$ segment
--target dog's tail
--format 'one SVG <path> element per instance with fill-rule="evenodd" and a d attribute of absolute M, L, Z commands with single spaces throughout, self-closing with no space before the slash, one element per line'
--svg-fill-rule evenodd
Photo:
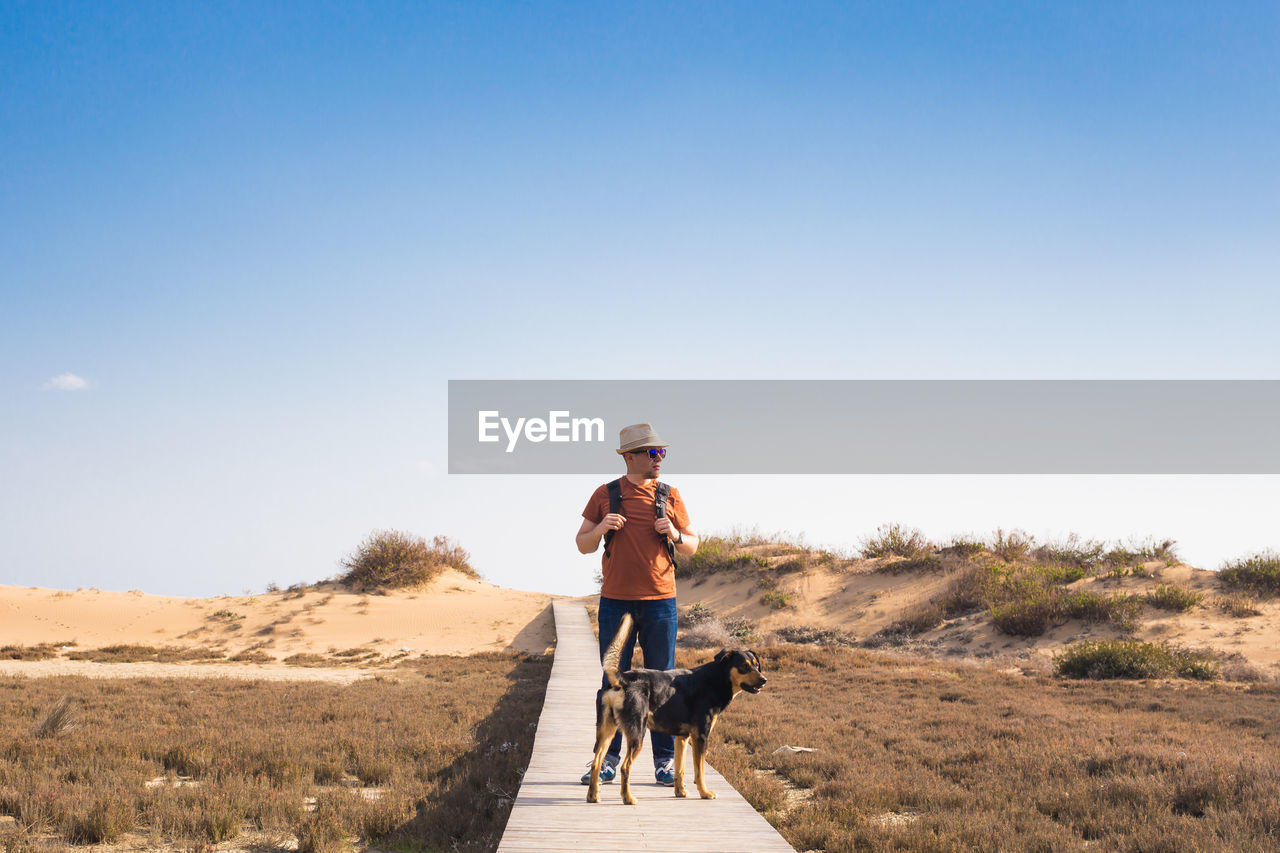
<path fill-rule="evenodd" d="M 605 654 L 602 663 L 604 673 L 612 686 L 616 688 L 622 688 L 622 683 L 618 676 L 620 658 L 622 649 L 630 634 L 632 626 L 632 618 L 630 613 L 624 613 L 620 626 Z"/>

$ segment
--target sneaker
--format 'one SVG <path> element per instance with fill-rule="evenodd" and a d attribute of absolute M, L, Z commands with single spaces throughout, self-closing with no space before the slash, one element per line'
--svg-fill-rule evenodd
<path fill-rule="evenodd" d="M 599 774 L 599 783 L 610 783 L 614 780 L 616 773 L 616 759 L 607 754 L 602 761 Z M 581 778 L 581 784 L 589 785 L 591 780 L 591 769 L 589 764 L 587 772 Z"/>
<path fill-rule="evenodd" d="M 655 768 L 655 779 L 659 784 L 667 786 L 674 786 L 675 782 L 675 775 L 673 759 L 668 759 Z"/>

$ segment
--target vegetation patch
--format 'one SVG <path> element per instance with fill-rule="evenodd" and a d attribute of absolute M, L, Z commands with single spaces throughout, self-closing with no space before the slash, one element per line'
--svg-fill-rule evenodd
<path fill-rule="evenodd" d="M 1261 615 L 1262 610 L 1258 609 L 1257 604 L 1249 595 L 1239 592 L 1235 592 L 1218 596 L 1215 600 L 1215 604 L 1230 616 L 1237 618 L 1244 618 Z"/>
<path fill-rule="evenodd" d="M 1225 564 L 1218 572 L 1218 578 L 1221 585 L 1229 591 L 1246 590 L 1261 596 L 1271 596 L 1280 595 L 1280 554 L 1273 551 L 1266 551 Z"/>
<path fill-rule="evenodd" d="M 1195 592 L 1185 587 L 1172 584 L 1164 584 L 1159 586 L 1153 591 L 1147 593 L 1142 597 L 1146 603 L 1156 608 L 1178 612 L 1184 612 L 1200 605 L 1204 597 L 1202 593 Z"/>
<path fill-rule="evenodd" d="M 901 557 L 910 559 L 927 556 L 936 550 L 920 530 L 895 523 L 881 525 L 874 534 L 864 538 L 859 548 L 863 558 Z"/>
<path fill-rule="evenodd" d="M 1150 643 L 1131 640 L 1106 640 L 1073 644 L 1054 658 L 1057 674 L 1074 678 L 1105 679 L 1136 679 L 1176 677 L 1203 680 L 1211 680 L 1220 677 L 1220 667 L 1211 652 L 1192 650 L 1161 643 Z"/>
<path fill-rule="evenodd" d="M 1272 850 L 1280 806 L 1280 777 L 1272 758 L 1280 722 L 1280 687 L 1273 684 L 1225 685 L 1209 682 L 1190 690 L 1180 683 L 1065 679 L 1046 674 L 1012 676 L 984 667 L 961 666 L 862 649 L 777 646 L 765 651 L 764 671 L 770 680 L 760 697 L 740 697 L 718 720 L 710 758 L 716 768 L 770 821 L 796 850 L 854 851 L 1061 850 Z M 704 662 L 705 653 L 679 652 L 678 666 Z M 885 814 L 915 815 L 912 821 L 885 821 Z M 786 746 L 814 748 L 814 752 L 778 751 Z"/>
<path fill-rule="evenodd" d="M 797 625 L 780 627 L 774 631 L 775 637 L 782 642 L 802 645 L 806 644 L 824 646 L 840 646 L 853 647 L 857 645 L 857 641 L 853 634 L 836 629 L 811 626 Z"/>
<path fill-rule="evenodd" d="M 43 643 L 31 646 L 19 645 L 7 645 L 0 648 L 0 660 L 38 661 L 54 658 L 58 656 L 62 647 L 75 644 L 65 643 Z"/>
<path fill-rule="evenodd" d="M 529 757 L 551 658 L 484 654 L 468 657 L 424 657 L 402 667 L 393 678 L 363 680 L 349 685 L 303 682 L 239 682 L 216 679 L 92 679 L 76 676 L 0 679 L 0 814 L 16 819 L 11 836 L 0 818 L 0 850 L 61 850 L 72 844 L 110 843 L 125 832 L 141 833 L 140 845 L 168 849 L 204 849 L 236 839 L 246 827 L 279 838 L 273 849 L 305 848 L 346 850 L 353 841 L 386 849 L 494 851 Z M 64 697 L 73 697 L 79 727 L 52 727 L 42 740 L 31 725 Z M 344 785 L 353 777 L 379 789 L 372 799 Z M 309 814 L 303 804 L 315 797 L 316 809 Z"/>
<path fill-rule="evenodd" d="M 398 530 L 380 530 L 373 533 L 351 554 L 341 562 L 347 571 L 337 578 L 338 582 L 355 591 L 379 591 L 420 585 L 429 582 L 445 570 L 451 568 L 475 578 L 480 577 L 470 564 L 469 553 L 446 537 L 436 535 L 429 544 L 425 539 Z"/>
<path fill-rule="evenodd" d="M 701 539 L 697 550 L 693 555 L 680 559 L 680 573 L 690 577 L 713 575 L 721 572 L 744 573 L 768 568 L 768 561 L 762 556 L 745 552 L 741 545 L 730 539 L 716 536 L 708 536 Z"/>
<path fill-rule="evenodd" d="M 222 652 L 205 647 L 189 648 L 167 646 L 159 647 L 131 644 L 118 644 L 94 649 L 75 651 L 68 654 L 69 659 L 106 663 L 154 662 L 169 663 L 222 660 L 225 656 Z"/>

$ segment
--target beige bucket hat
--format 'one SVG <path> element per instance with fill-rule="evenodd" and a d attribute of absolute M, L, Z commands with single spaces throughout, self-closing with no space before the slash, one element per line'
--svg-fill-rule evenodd
<path fill-rule="evenodd" d="M 663 441 L 648 423 L 643 423 L 625 427 L 620 432 L 620 445 L 616 452 L 621 455 L 638 449 L 652 447 L 668 447 L 667 443 Z"/>

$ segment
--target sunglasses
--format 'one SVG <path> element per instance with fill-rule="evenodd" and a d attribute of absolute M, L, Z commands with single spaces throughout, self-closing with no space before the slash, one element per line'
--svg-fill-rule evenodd
<path fill-rule="evenodd" d="M 631 452 L 635 454 L 642 454 L 646 453 L 652 459 L 660 459 L 664 458 L 667 452 L 667 448 L 649 448 Z"/>

